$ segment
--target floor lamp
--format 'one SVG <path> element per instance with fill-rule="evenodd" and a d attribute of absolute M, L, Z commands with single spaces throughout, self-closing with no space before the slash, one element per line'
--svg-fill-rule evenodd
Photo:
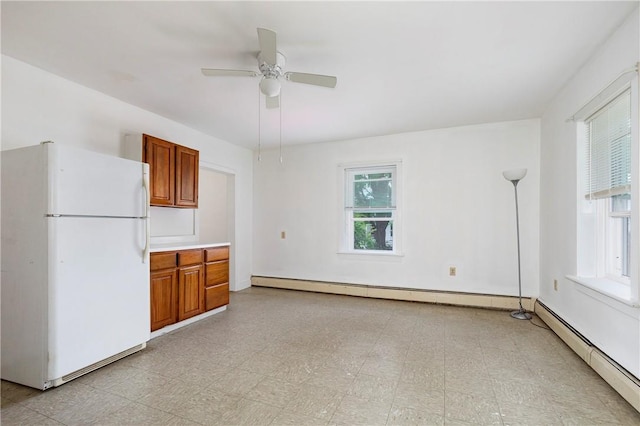
<path fill-rule="evenodd" d="M 520 180 L 526 177 L 527 169 L 523 168 L 524 169 L 516 169 L 504 171 L 503 174 L 504 178 L 509 181 L 514 185 L 515 196 L 516 216 L 517 247 L 518 261 L 518 273 L 519 295 L 519 310 L 511 312 L 511 317 L 522 320 L 527 320 L 532 318 L 531 314 L 526 312 L 522 305 L 521 267 L 520 250 L 519 222 L 518 201 L 517 186 Z"/>

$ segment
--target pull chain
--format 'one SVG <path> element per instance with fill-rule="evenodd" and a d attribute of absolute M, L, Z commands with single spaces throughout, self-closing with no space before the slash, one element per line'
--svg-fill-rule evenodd
<path fill-rule="evenodd" d="M 258 86 L 258 160 L 260 163 L 261 159 L 261 107 L 260 103 L 261 99 L 260 93 L 260 88 Z"/>
<path fill-rule="evenodd" d="M 281 164 L 283 163 L 282 148 L 282 91 L 281 89 L 280 94 L 279 119 L 280 123 L 279 124 L 280 129 L 279 130 L 279 154 L 280 158 L 279 159 Z"/>

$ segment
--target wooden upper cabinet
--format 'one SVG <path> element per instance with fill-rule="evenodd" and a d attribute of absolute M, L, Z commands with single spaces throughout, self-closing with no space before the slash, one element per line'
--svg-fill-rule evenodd
<path fill-rule="evenodd" d="M 150 196 L 150 201 L 151 205 L 171 206 L 175 204 L 175 144 L 148 135 L 144 135 L 144 162 L 149 163 Z"/>
<path fill-rule="evenodd" d="M 175 205 L 183 207 L 189 207 L 196 208 L 198 205 L 198 182 L 199 160 L 199 152 L 195 150 L 180 146 L 176 146 L 176 198 Z"/>
<path fill-rule="evenodd" d="M 168 141 L 144 134 L 143 139 L 143 156 L 142 161 L 149 164 L 150 176 L 150 205 L 155 206 L 193 208 L 198 208 L 198 188 L 199 152 Z"/>

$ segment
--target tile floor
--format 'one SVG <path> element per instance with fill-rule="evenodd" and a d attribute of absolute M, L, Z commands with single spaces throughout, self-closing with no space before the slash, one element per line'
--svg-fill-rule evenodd
<path fill-rule="evenodd" d="M 147 349 L 58 388 L 42 392 L 2 381 L 2 425 L 26 424 L 183 425 L 208 424 L 235 425 L 469 425 L 496 424 L 563 425 L 640 424 L 640 415 L 551 332 L 525 321 L 512 320 L 507 312 L 257 288 L 232 294 L 229 310 L 149 342 Z"/>

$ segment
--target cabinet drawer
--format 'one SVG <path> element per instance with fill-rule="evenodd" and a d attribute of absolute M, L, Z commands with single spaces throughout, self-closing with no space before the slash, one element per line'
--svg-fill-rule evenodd
<path fill-rule="evenodd" d="M 177 252 L 163 252 L 159 253 L 150 253 L 150 267 L 151 271 L 164 269 L 175 268 L 177 264 Z"/>
<path fill-rule="evenodd" d="M 203 255 L 201 249 L 195 249 L 193 250 L 186 250 L 178 252 L 178 266 L 182 266 L 195 264 L 203 262 Z"/>
<path fill-rule="evenodd" d="M 218 247 L 205 249 L 205 262 L 212 262 L 222 260 L 229 260 L 229 249 L 228 245 L 223 247 Z"/>
<path fill-rule="evenodd" d="M 229 304 L 229 288 L 228 284 L 223 284 L 216 286 L 205 288 L 205 310 L 208 311 Z"/>
<path fill-rule="evenodd" d="M 226 261 L 222 261 L 211 263 L 206 263 L 205 286 L 210 286 L 219 284 L 228 283 L 229 279 L 229 262 L 225 260 Z"/>

